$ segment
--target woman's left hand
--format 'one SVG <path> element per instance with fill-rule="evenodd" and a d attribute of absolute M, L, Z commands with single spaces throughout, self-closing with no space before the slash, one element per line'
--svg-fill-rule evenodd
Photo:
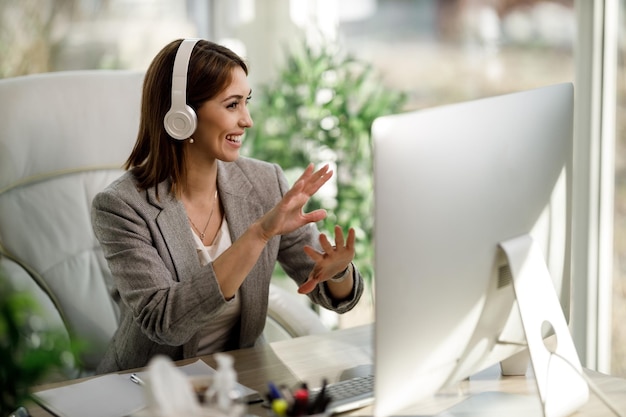
<path fill-rule="evenodd" d="M 328 280 L 337 274 L 345 270 L 353 259 L 355 254 L 354 241 L 355 243 L 355 232 L 353 228 L 349 229 L 347 238 L 344 243 L 344 237 L 343 232 L 340 226 L 335 226 L 335 245 L 333 246 L 325 235 L 321 234 L 319 239 L 323 252 L 319 252 L 310 246 L 305 246 L 304 251 L 315 263 L 313 269 L 309 275 L 308 280 L 299 287 L 298 292 L 304 294 L 310 293 L 318 284 Z"/>

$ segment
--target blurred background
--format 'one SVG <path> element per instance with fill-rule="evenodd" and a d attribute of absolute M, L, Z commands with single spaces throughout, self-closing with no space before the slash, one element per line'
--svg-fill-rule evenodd
<path fill-rule="evenodd" d="M 156 53 L 171 40 L 184 37 L 202 37 L 228 46 L 248 60 L 253 93 L 252 110 L 255 126 L 246 139 L 246 154 L 281 164 L 291 176 L 300 172 L 308 161 L 333 163 L 338 174 L 333 189 L 313 204 L 332 208 L 329 222 L 357 228 L 359 243 L 357 259 L 369 283 L 369 295 L 361 307 L 341 318 L 328 317 L 333 326 L 346 327 L 373 321 L 371 285 L 373 279 L 371 233 L 372 187 L 369 130 L 373 118 L 388 113 L 418 109 L 564 82 L 576 81 L 578 47 L 589 28 L 581 35 L 579 8 L 596 2 L 568 0 L 0 0 L 0 79 L 44 72 L 84 69 L 128 69 L 145 70 Z M 622 21 L 623 0 L 620 0 L 615 51 L 615 139 L 611 157 L 614 161 L 614 204 L 610 209 L 612 230 L 610 295 L 601 305 L 611 313 L 602 319 L 611 324 L 606 336 L 608 355 L 600 369 L 616 375 L 626 376 L 626 311 L 626 208 L 625 107 L 623 55 L 626 28 Z"/>

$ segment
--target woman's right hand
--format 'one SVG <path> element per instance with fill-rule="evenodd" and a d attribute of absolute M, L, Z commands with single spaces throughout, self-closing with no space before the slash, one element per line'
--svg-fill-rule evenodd
<path fill-rule="evenodd" d="M 314 167 L 312 163 L 308 166 L 300 177 L 277 205 L 260 219 L 258 223 L 264 240 L 266 241 L 274 236 L 289 233 L 306 224 L 323 220 L 326 216 L 326 211 L 322 209 L 315 210 L 309 213 L 304 213 L 303 208 L 309 200 L 333 175 L 333 171 L 326 165 L 314 172 Z"/>

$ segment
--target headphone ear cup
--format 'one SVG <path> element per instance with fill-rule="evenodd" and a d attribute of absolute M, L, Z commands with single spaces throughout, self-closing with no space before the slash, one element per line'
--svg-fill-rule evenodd
<path fill-rule="evenodd" d="M 171 108 L 166 114 L 164 118 L 164 126 L 167 132 L 173 139 L 184 140 L 192 136 L 197 126 L 197 116 L 194 110 L 189 106 L 185 104 L 184 108 Z"/>

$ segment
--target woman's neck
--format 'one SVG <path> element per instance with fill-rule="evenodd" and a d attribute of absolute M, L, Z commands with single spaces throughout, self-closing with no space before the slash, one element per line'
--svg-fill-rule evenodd
<path fill-rule="evenodd" d="M 190 202 L 196 199 L 205 200 L 207 195 L 211 195 L 217 190 L 217 161 L 213 164 L 209 165 L 188 167 L 186 177 L 181 191 Z"/>

